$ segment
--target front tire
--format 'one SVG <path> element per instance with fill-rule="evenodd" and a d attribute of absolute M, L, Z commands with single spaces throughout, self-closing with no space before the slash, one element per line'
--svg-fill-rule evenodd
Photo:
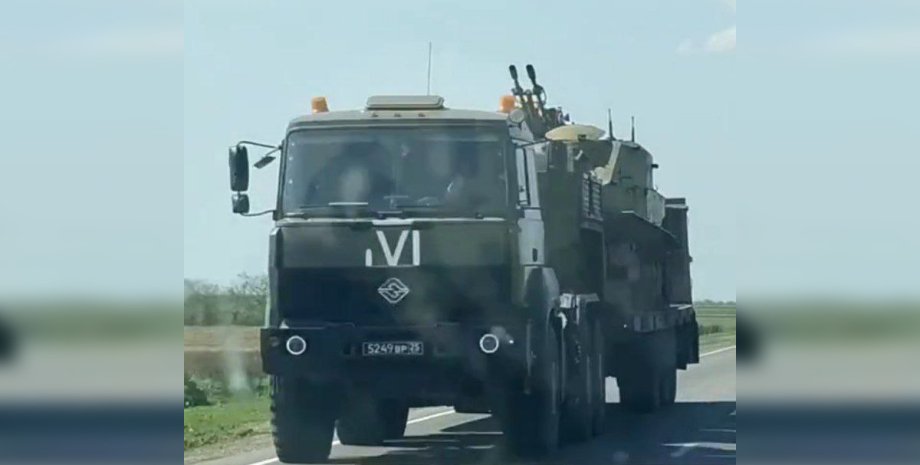
<path fill-rule="evenodd" d="M 378 445 L 389 439 L 398 439 L 403 437 L 407 423 L 409 408 L 403 403 L 393 400 L 375 399 L 369 396 L 359 394 L 350 399 L 337 424 L 338 439 L 345 445 L 374 446 Z"/>
<path fill-rule="evenodd" d="M 278 458 L 284 463 L 302 463 L 328 460 L 331 449 L 337 402 L 330 401 L 329 397 L 330 388 L 301 379 L 272 376 L 271 381 L 271 420 L 273 440 Z"/>
<path fill-rule="evenodd" d="M 555 331 L 550 327 L 540 347 L 534 369 L 534 380 L 530 394 L 525 394 L 521 386 L 512 382 L 507 388 L 501 419 L 505 436 L 512 452 L 520 457 L 533 457 L 548 454 L 557 450 L 559 446 L 559 425 L 560 421 L 559 388 L 560 375 L 559 348 Z"/>

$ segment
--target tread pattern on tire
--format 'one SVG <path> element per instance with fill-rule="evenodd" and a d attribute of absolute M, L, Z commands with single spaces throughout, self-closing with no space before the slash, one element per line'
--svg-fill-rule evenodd
<path fill-rule="evenodd" d="M 271 398 L 271 423 L 273 440 L 277 455 L 281 461 L 291 463 L 318 461 L 326 460 L 330 454 L 333 435 L 335 415 L 335 402 L 330 402 L 322 387 L 309 384 L 301 380 L 272 377 Z"/>
<path fill-rule="evenodd" d="M 661 406 L 663 407 L 673 405 L 676 399 L 676 382 L 677 376 L 676 369 L 666 370 L 662 376 L 661 389 Z"/>
<path fill-rule="evenodd" d="M 574 443 L 586 440 L 592 437 L 595 405 L 593 380 L 594 362 L 593 346 L 590 341 L 591 326 L 579 326 L 576 331 L 579 331 L 577 343 L 581 345 L 580 352 L 581 358 L 578 365 L 570 364 L 568 369 L 573 373 L 566 383 L 566 396 L 563 406 L 561 418 L 562 423 L 561 430 L 565 442 Z"/>
<path fill-rule="evenodd" d="M 540 385 L 535 386 L 531 394 L 526 395 L 513 385 L 505 392 L 505 407 L 501 416 L 505 437 L 512 452 L 521 457 L 535 457 L 551 453 L 557 450 L 559 446 L 560 406 L 549 384 L 555 377 L 554 386 L 559 390 L 558 379 L 559 373 L 558 348 L 555 333 L 550 331 L 550 341 L 546 341 L 540 358 L 542 365 L 539 365 L 540 375 L 535 379 L 543 379 Z M 555 403 L 555 407 L 548 410 L 549 402 Z M 544 354 L 549 354 L 548 359 Z"/>
<path fill-rule="evenodd" d="M 350 445 L 372 446 L 379 445 L 384 441 L 390 439 L 400 439 L 404 434 L 408 417 L 408 407 L 391 401 L 383 401 L 362 396 L 350 400 L 337 423 L 338 437 L 343 444 Z"/>

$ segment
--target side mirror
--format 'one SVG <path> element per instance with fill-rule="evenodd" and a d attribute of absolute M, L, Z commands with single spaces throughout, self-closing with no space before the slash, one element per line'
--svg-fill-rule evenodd
<path fill-rule="evenodd" d="M 249 172 L 248 151 L 245 146 L 237 145 L 229 149 L 229 158 L 230 178 L 231 190 L 235 192 L 242 192 L 248 190 L 249 180 Z M 247 212 L 248 210 L 248 197 L 247 199 Z M 233 204 L 236 205 L 236 199 Z"/>
<path fill-rule="evenodd" d="M 232 209 L 233 213 L 238 214 L 244 214 L 248 213 L 250 209 L 249 198 L 247 194 L 237 193 L 232 196 Z"/>

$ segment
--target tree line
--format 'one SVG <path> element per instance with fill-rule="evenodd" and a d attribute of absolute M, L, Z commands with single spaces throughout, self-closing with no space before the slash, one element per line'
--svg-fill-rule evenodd
<path fill-rule="evenodd" d="M 184 325 L 206 326 L 227 325 L 260 326 L 264 323 L 264 314 L 268 292 L 268 279 L 266 275 L 253 275 L 241 273 L 228 285 L 222 286 L 202 280 L 184 279 Z"/>

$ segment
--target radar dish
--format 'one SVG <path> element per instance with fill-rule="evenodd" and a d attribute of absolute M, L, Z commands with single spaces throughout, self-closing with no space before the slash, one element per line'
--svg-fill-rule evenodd
<path fill-rule="evenodd" d="M 580 140 L 598 140 L 606 133 L 601 129 L 589 125 L 574 124 L 570 125 L 566 125 L 555 128 L 547 132 L 545 136 L 547 140 L 560 141 L 569 141 L 576 142 Z"/>

